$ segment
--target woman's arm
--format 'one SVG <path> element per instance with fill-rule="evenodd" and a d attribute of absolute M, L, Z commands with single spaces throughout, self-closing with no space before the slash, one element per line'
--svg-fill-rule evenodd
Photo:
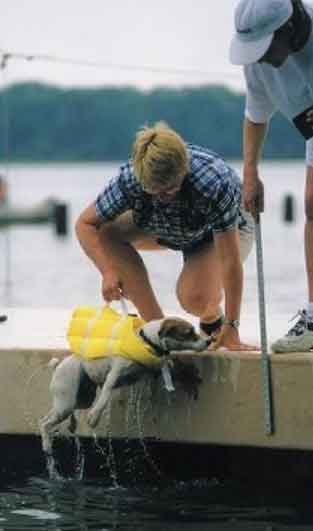
<path fill-rule="evenodd" d="M 120 298 L 122 285 L 114 259 L 114 251 L 113 253 L 114 244 L 105 232 L 100 230 L 102 222 L 93 203 L 82 212 L 75 225 L 77 237 L 82 247 L 86 254 L 92 261 L 102 275 L 102 291 L 104 299 L 108 301 Z"/>
<path fill-rule="evenodd" d="M 264 211 L 264 197 L 263 184 L 259 177 L 258 170 L 259 161 L 261 157 L 262 149 L 267 130 L 267 123 L 255 123 L 246 118 L 245 117 L 243 132 L 243 156 L 244 160 L 243 175 L 243 196 L 245 208 L 252 213 L 254 217 L 260 212 Z"/>
<path fill-rule="evenodd" d="M 225 318 L 228 320 L 239 320 L 240 316 L 243 282 L 243 268 L 240 259 L 239 236 L 238 230 L 234 229 L 225 232 L 215 233 L 214 238 L 215 245 L 221 267 L 222 282 L 225 294 Z"/>
<path fill-rule="evenodd" d="M 109 267 L 114 265 L 112 259 L 109 248 L 109 245 L 104 245 L 103 237 L 99 230 L 102 222 L 100 217 L 97 213 L 94 203 L 91 203 L 80 215 L 75 226 L 76 234 L 80 244 L 88 257 L 92 260 L 102 275 L 108 267 Z"/>
<path fill-rule="evenodd" d="M 221 332 L 211 348 L 215 349 L 222 346 L 231 350 L 256 350 L 257 346 L 248 345 L 241 342 L 239 332 L 239 326 L 241 305 L 243 286 L 243 268 L 240 257 L 239 234 L 238 228 L 227 231 L 214 234 L 215 246 L 221 266 L 222 283 L 225 295 L 225 322 L 222 327 Z"/>

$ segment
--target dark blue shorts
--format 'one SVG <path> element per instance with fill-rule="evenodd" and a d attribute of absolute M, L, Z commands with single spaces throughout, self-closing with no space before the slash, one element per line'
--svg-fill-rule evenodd
<path fill-rule="evenodd" d="M 183 252 L 184 262 L 188 258 L 195 253 L 199 252 L 204 245 L 210 245 L 214 243 L 213 231 L 209 231 L 205 236 L 205 237 L 198 241 L 196 241 L 187 246 L 183 248 L 165 240 L 161 238 L 158 238 L 157 241 L 159 244 L 170 249 Z"/>

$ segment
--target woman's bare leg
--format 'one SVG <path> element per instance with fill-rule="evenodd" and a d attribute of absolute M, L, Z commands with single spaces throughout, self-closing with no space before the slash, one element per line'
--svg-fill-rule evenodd
<path fill-rule="evenodd" d="M 216 252 L 212 244 L 206 244 L 198 251 L 193 253 L 187 258 L 177 283 L 177 296 L 180 303 L 184 310 L 191 314 L 199 317 L 201 321 L 208 322 L 212 322 L 220 316 L 220 305 L 222 298 L 222 289 L 220 268 Z"/>
<path fill-rule="evenodd" d="M 129 210 L 111 223 L 107 223 L 102 226 L 101 231 L 105 232 L 105 239 L 110 239 L 110 251 L 113 252 L 116 266 L 119 270 L 120 278 L 122 279 L 123 293 L 134 305 L 143 319 L 147 321 L 164 317 L 162 310 L 152 287 L 146 267 L 138 251 L 141 250 L 153 250 L 158 251 L 165 250 L 156 241 L 153 237 L 146 234 L 134 225 L 132 214 Z"/>

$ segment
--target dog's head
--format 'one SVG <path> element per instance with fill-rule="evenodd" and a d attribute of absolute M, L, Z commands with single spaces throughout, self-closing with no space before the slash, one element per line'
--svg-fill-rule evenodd
<path fill-rule="evenodd" d="M 207 349 L 208 341 L 200 337 L 192 324 L 182 318 L 174 317 L 169 317 L 159 320 L 155 320 L 145 324 L 142 329 L 143 333 L 142 336 L 148 340 L 151 345 L 158 347 L 157 352 L 158 355 L 166 354 L 171 351 L 181 351 L 185 350 L 200 351 Z"/>

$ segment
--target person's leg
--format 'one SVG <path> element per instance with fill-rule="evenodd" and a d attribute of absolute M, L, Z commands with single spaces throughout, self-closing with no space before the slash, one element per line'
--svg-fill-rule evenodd
<path fill-rule="evenodd" d="M 310 309 L 310 303 L 313 304 L 313 137 L 306 142 L 306 176 L 305 199 L 305 214 L 306 218 L 304 239 L 305 237 L 305 257 L 307 277 L 308 295 L 308 300 L 310 312 L 313 318 L 312 306 Z"/>
<path fill-rule="evenodd" d="M 307 141 L 307 159 L 306 176 L 305 199 L 305 214 L 306 218 L 304 231 L 305 251 L 305 259 L 307 276 L 308 296 L 308 302 L 298 312 L 299 318 L 284 336 L 276 341 L 272 344 L 272 350 L 279 353 L 290 352 L 309 352 L 313 347 L 313 142 Z"/>
<path fill-rule="evenodd" d="M 146 234 L 134 225 L 132 212 L 128 211 L 112 222 L 104 224 L 101 229 L 110 240 L 110 247 L 114 254 L 120 277 L 122 280 L 123 292 L 128 299 L 133 303 L 142 318 L 147 321 L 154 319 L 158 319 L 163 317 L 163 313 L 152 288 L 149 278 L 147 270 L 138 250 L 163 250 L 164 248 L 159 245 L 153 237 Z"/>
<path fill-rule="evenodd" d="M 189 313 L 199 317 L 201 321 L 211 322 L 217 319 L 220 314 L 220 310 L 219 306 L 222 299 L 222 294 L 221 275 L 219 263 L 213 243 L 209 244 L 205 244 L 196 252 L 191 253 L 187 255 L 182 271 L 178 279 L 176 289 L 177 297 L 183 309 Z"/>
<path fill-rule="evenodd" d="M 313 166 L 307 166 L 306 175 L 305 202 L 305 213 L 306 217 L 305 228 L 305 255 L 307 276 L 308 292 L 308 301 L 313 303 Z"/>
<path fill-rule="evenodd" d="M 220 328 L 222 312 L 220 305 L 222 300 L 223 294 L 220 266 L 218 259 L 213 242 L 203 244 L 199 249 L 187 255 L 183 269 L 177 283 L 177 297 L 182 307 L 188 312 L 199 317 L 201 323 L 212 323 L 214 332 L 215 322 Z M 250 253 L 253 245 L 254 237 L 254 223 L 252 215 L 242 210 L 242 216 L 246 219 L 246 224 L 239 232 L 239 240 L 241 260 L 243 263 Z"/>

